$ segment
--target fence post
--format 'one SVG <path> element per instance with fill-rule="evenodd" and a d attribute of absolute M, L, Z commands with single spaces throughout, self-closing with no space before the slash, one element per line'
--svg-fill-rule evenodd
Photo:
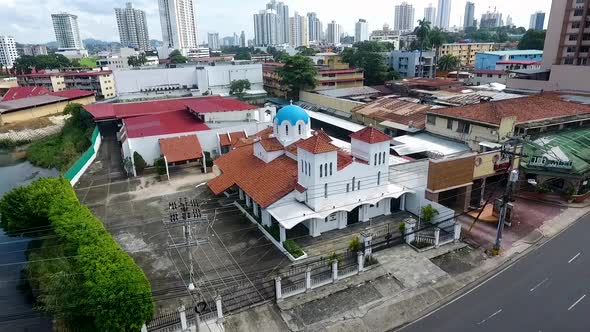
<path fill-rule="evenodd" d="M 310 289 L 312 288 L 311 281 L 311 268 L 312 267 L 308 266 L 305 273 L 306 281 L 306 291 L 312 290 Z"/>
<path fill-rule="evenodd" d="M 222 297 L 219 295 L 217 295 L 215 299 L 216 303 L 217 315 L 217 322 L 218 324 L 222 324 L 224 321 L 223 313 L 222 308 Z"/>
<path fill-rule="evenodd" d="M 358 273 L 360 273 L 364 271 L 364 260 L 363 253 L 359 251 L 357 254 L 358 269 Z"/>
<path fill-rule="evenodd" d="M 435 248 L 438 248 L 440 244 L 439 242 L 440 236 L 440 228 L 436 227 L 434 233 L 434 242 Z"/>
<path fill-rule="evenodd" d="M 181 326 L 182 330 L 184 331 L 188 329 L 187 321 L 186 316 L 185 307 L 183 304 L 182 306 L 178 308 L 180 314 Z"/>
<path fill-rule="evenodd" d="M 405 225 L 404 231 L 405 239 L 406 243 L 411 243 L 415 241 L 415 233 L 414 233 L 416 226 L 416 220 L 412 218 L 408 218 L 403 221 Z"/>
<path fill-rule="evenodd" d="M 142 325 L 141 332 L 147 332 L 147 330 L 148 332 L 147 327 L 145 323 Z"/>
<path fill-rule="evenodd" d="M 372 235 L 365 233 L 363 233 L 364 247 L 364 255 L 367 256 L 371 256 L 372 254 Z"/>
<path fill-rule="evenodd" d="M 282 302 L 283 298 L 282 299 L 281 277 L 279 276 L 278 275 L 275 279 L 276 300 L 278 304 L 278 302 Z"/>
<path fill-rule="evenodd" d="M 338 280 L 338 260 L 336 259 L 335 258 L 332 262 L 332 275 L 333 283 L 336 283 Z"/>
<path fill-rule="evenodd" d="M 454 223 L 454 242 L 458 242 L 460 240 L 461 230 L 461 225 L 460 223 L 456 223 L 455 225 Z"/>

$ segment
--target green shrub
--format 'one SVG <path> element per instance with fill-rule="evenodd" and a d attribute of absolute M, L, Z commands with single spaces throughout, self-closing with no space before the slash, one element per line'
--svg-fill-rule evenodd
<path fill-rule="evenodd" d="M 210 152 L 206 151 L 204 152 L 205 158 L 205 163 L 208 168 L 209 168 L 213 167 L 214 163 L 212 158 Z"/>
<path fill-rule="evenodd" d="M 405 222 L 402 222 L 399 226 L 398 228 L 401 233 L 403 234 L 406 228 Z"/>
<path fill-rule="evenodd" d="M 297 258 L 305 254 L 296 242 L 292 240 L 287 240 L 283 242 L 283 247 L 295 258 Z"/>
<path fill-rule="evenodd" d="M 267 231 L 276 241 L 280 241 L 280 228 L 278 224 L 272 224 L 270 227 L 266 226 L 263 227 L 267 230 Z"/>
<path fill-rule="evenodd" d="M 161 157 L 157 159 L 154 164 L 159 175 L 165 175 L 167 174 L 166 167 L 166 163 L 163 157 Z"/>
<path fill-rule="evenodd" d="M 430 222 L 433 220 L 434 216 L 439 214 L 438 210 L 437 210 L 430 204 L 427 205 L 422 207 L 421 210 L 421 214 L 422 220 L 426 222 Z"/>
<path fill-rule="evenodd" d="M 540 193 L 544 194 L 545 193 L 550 193 L 551 191 L 551 189 L 547 186 L 543 184 L 537 186 L 537 192 Z"/>
<path fill-rule="evenodd" d="M 350 240 L 349 245 L 348 247 L 350 251 L 355 252 L 357 252 L 361 250 L 362 248 L 362 244 L 358 236 L 356 236 Z"/>
<path fill-rule="evenodd" d="M 144 170 L 147 166 L 147 164 L 141 155 L 136 151 L 133 154 L 133 159 L 135 167 L 137 174 L 142 174 Z"/>
<path fill-rule="evenodd" d="M 338 261 L 340 263 L 342 260 L 342 256 L 336 253 L 337 252 L 332 252 L 327 258 L 329 262 Z"/>

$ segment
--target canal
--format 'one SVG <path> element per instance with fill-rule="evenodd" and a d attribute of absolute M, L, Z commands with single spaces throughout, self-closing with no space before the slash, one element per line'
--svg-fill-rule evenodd
<path fill-rule="evenodd" d="M 51 331 L 51 321 L 33 310 L 33 305 L 30 299 L 22 289 L 22 278 L 21 271 L 24 266 L 22 263 L 26 261 L 25 253 L 29 240 L 22 237 L 10 237 L 0 229 L 0 307 L 2 311 L 0 315 L 0 331 L 31 331 L 40 332 Z M 13 188 L 27 184 L 40 177 L 55 176 L 59 175 L 59 171 L 45 169 L 36 167 L 27 162 L 13 160 L 10 154 L 0 151 L 0 196 Z"/>

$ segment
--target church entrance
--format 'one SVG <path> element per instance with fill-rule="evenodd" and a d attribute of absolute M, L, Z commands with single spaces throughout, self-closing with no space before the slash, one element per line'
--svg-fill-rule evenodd
<path fill-rule="evenodd" d="M 399 198 L 391 198 L 390 211 L 391 213 L 395 213 L 400 211 L 401 197 Z"/>
<path fill-rule="evenodd" d="M 351 225 L 359 222 L 359 211 L 361 206 L 355 207 L 352 211 L 348 212 L 347 219 L 347 225 Z"/>

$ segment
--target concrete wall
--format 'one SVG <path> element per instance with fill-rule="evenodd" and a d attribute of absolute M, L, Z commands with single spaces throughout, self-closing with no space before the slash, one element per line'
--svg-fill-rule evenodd
<path fill-rule="evenodd" d="M 499 142 L 498 127 L 494 128 L 488 127 L 474 123 L 471 124 L 469 133 L 464 134 L 456 131 L 459 125 L 458 120 L 453 120 L 452 129 L 447 129 L 447 118 L 440 117 L 436 116 L 435 124 L 426 123 L 426 130 L 432 133 L 467 143 L 472 150 L 477 151 L 479 150 L 479 142 L 486 141 L 495 142 Z"/>
<path fill-rule="evenodd" d="M 67 101 L 25 109 L 13 112 L 4 113 L 0 115 L 0 125 L 30 120 L 37 118 L 46 116 L 51 115 L 62 115 L 64 108 L 70 103 L 78 103 L 85 105 L 95 102 L 95 96 L 89 96 L 87 97 L 80 98 L 73 100 Z"/>
<path fill-rule="evenodd" d="M 187 67 L 185 68 L 168 68 L 158 69 L 136 70 L 123 70 L 114 72 L 114 77 L 117 84 L 116 86 L 118 94 L 128 94 L 138 92 L 143 89 L 147 89 L 156 86 L 177 84 L 181 86 L 186 86 L 190 89 L 193 85 L 197 85 L 197 75 L 194 67 Z"/>
<path fill-rule="evenodd" d="M 261 90 L 263 85 L 262 70 L 262 64 L 249 64 L 247 65 L 206 66 L 201 69 L 197 69 L 197 81 L 200 91 L 204 92 L 210 89 L 213 94 L 227 93 L 231 82 L 235 80 L 245 79 L 249 80 L 252 86 L 252 90 Z"/>
<path fill-rule="evenodd" d="M 492 83 L 495 83 L 506 84 L 508 78 L 508 74 L 507 73 L 503 73 L 501 74 L 474 74 L 473 78 L 468 79 L 468 80 L 467 84 L 476 86 L 480 85 L 484 85 Z M 493 77 L 488 77 L 491 75 Z"/>
<path fill-rule="evenodd" d="M 330 97 L 314 93 L 304 91 L 300 91 L 300 100 L 305 102 L 310 103 L 344 112 L 350 113 L 352 109 L 359 106 L 364 105 L 364 103 Z"/>
<path fill-rule="evenodd" d="M 556 64 L 561 34 L 567 1 L 572 1 L 570 0 L 553 0 L 551 6 L 548 23 L 544 47 L 544 54 L 541 66 L 545 69 L 551 69 L 551 65 Z"/>

